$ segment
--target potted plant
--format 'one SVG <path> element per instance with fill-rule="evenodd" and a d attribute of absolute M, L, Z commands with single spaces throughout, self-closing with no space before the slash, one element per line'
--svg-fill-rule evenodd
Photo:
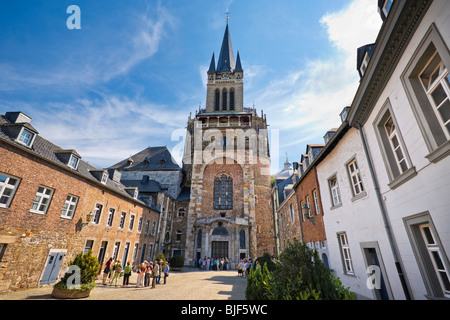
<path fill-rule="evenodd" d="M 52 293 L 52 296 L 58 298 L 71 299 L 84 298 L 89 296 L 91 291 L 96 285 L 95 280 L 97 272 L 100 267 L 96 257 L 92 256 L 92 251 L 90 250 L 84 254 L 82 253 L 78 254 L 74 260 L 69 263 L 69 269 L 59 282 L 54 285 Z"/>
<path fill-rule="evenodd" d="M 184 265 L 184 257 L 182 256 L 175 256 L 170 259 L 170 269 L 173 271 L 181 271 Z"/>

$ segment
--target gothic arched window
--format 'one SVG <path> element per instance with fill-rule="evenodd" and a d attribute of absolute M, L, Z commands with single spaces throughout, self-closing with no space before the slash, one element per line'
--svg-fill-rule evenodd
<path fill-rule="evenodd" d="M 197 248 L 201 248 L 202 246 L 202 230 L 201 228 L 198 232 L 197 237 Z"/>
<path fill-rule="evenodd" d="M 245 231 L 243 230 L 241 230 L 239 234 L 240 242 L 240 249 L 244 249 L 246 248 L 245 245 Z"/>
<path fill-rule="evenodd" d="M 217 177 L 214 182 L 214 209 L 232 209 L 233 189 L 233 181 L 231 177 L 227 177 L 226 175 L 222 175 L 221 178 Z"/>
<path fill-rule="evenodd" d="M 223 89 L 222 94 L 222 110 L 227 110 L 227 95 L 228 93 L 226 89 Z"/>
<path fill-rule="evenodd" d="M 230 101 L 229 106 L 230 104 L 230 110 L 235 110 L 235 93 L 233 88 L 231 89 L 230 90 Z"/>
<path fill-rule="evenodd" d="M 216 89 L 215 94 L 215 111 L 219 111 L 220 109 L 220 90 L 218 89 Z"/>

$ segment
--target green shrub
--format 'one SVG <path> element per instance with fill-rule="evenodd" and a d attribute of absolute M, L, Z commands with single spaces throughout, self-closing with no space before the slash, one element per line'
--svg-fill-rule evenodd
<path fill-rule="evenodd" d="M 173 268 L 182 268 L 184 265 L 184 260 L 185 260 L 183 256 L 175 256 L 171 258 L 170 263 L 170 267 Z"/>
<path fill-rule="evenodd" d="M 265 263 L 267 263 L 267 267 L 270 272 L 274 271 L 275 269 L 275 264 L 272 260 L 272 258 L 270 254 L 266 252 L 262 255 L 264 256 L 258 257 L 255 261 L 255 263 L 257 260 L 262 267 Z M 254 268 L 256 267 L 256 263 L 253 265 L 253 269 Z"/>
<path fill-rule="evenodd" d="M 163 261 L 162 264 L 164 267 L 166 260 L 166 259 L 163 253 L 159 253 L 156 257 L 156 260 L 159 262 L 161 260 Z"/>
<path fill-rule="evenodd" d="M 74 260 L 69 262 L 69 266 L 75 265 L 79 267 L 80 271 L 80 286 L 82 287 L 77 290 L 81 290 L 92 289 L 95 285 L 95 281 L 97 273 L 101 266 L 100 265 L 96 257 L 92 256 L 92 251 L 90 250 L 84 254 L 82 253 L 78 254 Z M 68 271 L 62 278 L 55 286 L 61 289 L 67 289 L 67 285 L 74 275 L 74 272 Z"/>
<path fill-rule="evenodd" d="M 269 272 L 265 262 L 263 270 L 251 271 L 247 280 L 246 298 L 249 300 L 259 300 L 263 299 L 276 300 L 353 300 L 356 295 L 347 288 L 343 286 L 339 278 L 335 279 L 330 270 L 323 264 L 318 255 L 317 251 L 309 249 L 305 243 L 294 240 L 293 242 L 289 242 L 285 249 L 280 256 L 279 263 L 275 264 L 274 270 Z"/>

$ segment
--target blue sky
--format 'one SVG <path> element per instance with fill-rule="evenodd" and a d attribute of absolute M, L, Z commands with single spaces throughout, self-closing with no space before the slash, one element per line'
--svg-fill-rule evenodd
<path fill-rule="evenodd" d="M 205 105 L 206 95 L 206 74 L 213 51 L 219 52 L 226 23 L 225 11 L 231 12 L 229 25 L 234 54 L 239 50 L 244 71 L 244 106 L 264 110 L 271 130 L 278 130 L 279 141 L 272 141 L 272 173 L 282 168 L 286 152 L 290 161 L 298 161 L 309 143 L 322 143 L 326 130 L 340 125 L 339 112 L 351 103 L 359 82 L 356 66 L 356 48 L 375 41 L 381 24 L 375 0 L 225 0 L 95 1 L 3 0 L 0 4 L 0 112 L 21 111 L 32 117 L 32 124 L 42 136 L 64 148 L 77 150 L 84 160 L 100 168 L 107 167 L 149 146 L 167 145 L 180 165 L 180 135 L 190 113 Z M 69 15 L 65 10 L 73 3 L 81 8 L 81 29 L 69 30 L 66 25 Z"/>

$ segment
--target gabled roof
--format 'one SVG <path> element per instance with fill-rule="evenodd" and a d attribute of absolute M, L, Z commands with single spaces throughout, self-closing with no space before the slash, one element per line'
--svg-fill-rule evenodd
<path fill-rule="evenodd" d="M 116 169 L 122 171 L 155 171 L 178 170 L 182 170 L 173 158 L 166 146 L 160 146 L 158 147 L 149 147 L 128 158 L 108 168 L 112 169 Z"/>
<path fill-rule="evenodd" d="M 224 35 L 221 49 L 217 66 L 216 72 L 233 71 L 236 67 L 236 65 L 233 53 L 231 41 L 228 24 L 227 24 Z"/>

